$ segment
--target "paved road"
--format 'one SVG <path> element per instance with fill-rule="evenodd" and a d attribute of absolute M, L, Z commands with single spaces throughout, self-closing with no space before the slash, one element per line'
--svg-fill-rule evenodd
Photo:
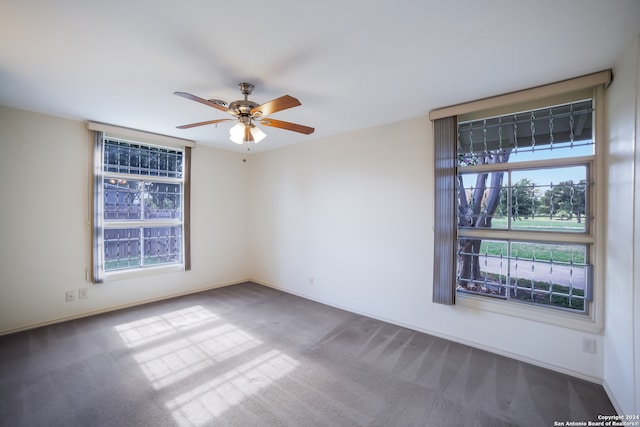
<path fill-rule="evenodd" d="M 573 275 L 571 266 L 554 264 L 551 272 L 551 265 L 547 263 L 536 261 L 534 266 L 533 261 L 518 260 L 517 265 L 517 271 L 515 260 L 511 260 L 511 269 L 512 277 L 516 277 L 520 280 L 532 280 L 547 282 L 551 281 L 555 284 L 566 286 L 572 286 L 577 289 L 584 289 L 586 281 L 586 267 L 573 266 Z M 493 258 L 487 257 L 486 259 L 481 257 L 480 262 L 480 267 L 481 271 L 490 273 L 506 275 L 508 267 L 508 260 L 502 260 L 502 266 L 500 265 L 501 261 L 499 258 Z"/>

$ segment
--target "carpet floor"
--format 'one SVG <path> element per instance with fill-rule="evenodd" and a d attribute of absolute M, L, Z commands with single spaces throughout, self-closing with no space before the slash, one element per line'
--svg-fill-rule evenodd
<path fill-rule="evenodd" d="M 601 386 L 589 382 L 453 342 L 327 306 L 252 283 L 245 283 L 67 322 L 0 337 L 0 426 L 397 426 L 553 426 L 555 422 L 596 420 L 598 415 L 616 413 Z"/>

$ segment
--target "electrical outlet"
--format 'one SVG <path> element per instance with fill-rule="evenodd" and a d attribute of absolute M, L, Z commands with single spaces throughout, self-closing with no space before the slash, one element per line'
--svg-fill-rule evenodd
<path fill-rule="evenodd" d="M 87 299 L 88 297 L 88 289 L 86 288 L 80 288 L 78 291 L 78 299 L 82 300 L 83 299 Z"/>
<path fill-rule="evenodd" d="M 75 291 L 67 291 L 66 294 L 66 302 L 73 302 L 76 300 Z"/>
<path fill-rule="evenodd" d="M 583 338 L 583 351 L 588 353 L 592 353 L 595 354 L 596 352 L 596 342 L 594 339 L 588 338 L 584 337 L 586 338 Z"/>

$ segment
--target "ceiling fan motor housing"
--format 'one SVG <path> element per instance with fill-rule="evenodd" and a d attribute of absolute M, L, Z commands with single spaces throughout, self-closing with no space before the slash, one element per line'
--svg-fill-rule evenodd
<path fill-rule="evenodd" d="M 234 101 L 229 104 L 229 109 L 232 114 L 238 117 L 251 117 L 251 110 L 260 104 L 248 100 L 248 95 L 250 95 L 254 89 L 254 85 L 250 83 L 244 82 L 239 84 L 240 90 L 244 96 L 244 100 L 240 100 Z"/>
<path fill-rule="evenodd" d="M 246 100 L 238 100 L 230 103 L 228 108 L 233 115 L 238 116 L 243 116 L 245 115 L 250 116 L 252 111 L 250 110 L 260 105 L 252 101 Z"/>

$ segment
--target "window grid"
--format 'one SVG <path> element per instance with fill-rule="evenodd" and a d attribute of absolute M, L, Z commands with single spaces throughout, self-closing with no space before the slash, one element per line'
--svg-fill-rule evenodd
<path fill-rule="evenodd" d="M 591 99 L 529 111 L 458 123 L 456 198 L 458 231 L 456 282 L 457 291 L 549 306 L 587 314 L 592 295 L 591 247 L 594 242 L 591 226 L 592 215 L 590 205 L 594 156 L 593 105 Z M 520 254 L 517 249 L 528 244 L 534 253 Z M 551 179 L 538 178 L 528 179 L 541 170 Z M 565 172 L 566 179 L 553 183 L 553 178 Z M 544 253 L 544 247 L 556 250 L 556 255 Z M 574 257 L 574 252 L 582 252 L 581 256 Z"/>
<path fill-rule="evenodd" d="M 183 262 L 183 163 L 183 151 L 158 147 L 110 138 L 103 138 L 103 218 L 104 222 L 103 237 L 104 268 L 106 272 L 150 267 L 169 264 L 178 264 Z"/>
<path fill-rule="evenodd" d="M 480 223 L 489 223 L 492 230 L 509 230 L 567 232 L 589 234 L 591 218 L 588 214 L 589 196 L 594 183 L 589 181 L 592 165 L 581 158 L 577 160 L 568 159 L 562 167 L 546 168 L 549 174 L 560 174 L 564 170 L 569 170 L 573 173 L 580 173 L 580 179 L 577 183 L 570 180 L 561 181 L 543 180 L 535 182 L 525 178 L 514 179 L 513 174 L 526 175 L 529 169 L 513 169 L 506 165 L 497 165 L 492 169 L 483 169 L 481 173 L 458 172 L 456 183 L 456 190 L 459 205 L 461 197 L 466 199 L 467 207 L 462 211 L 458 205 L 458 229 L 469 229 L 478 228 Z M 477 189 L 474 184 L 464 187 L 465 177 L 473 178 L 482 174 L 498 174 L 503 173 L 503 182 L 498 185 L 484 185 Z M 486 194 L 493 192 L 498 194 L 497 206 L 493 214 L 489 214 L 485 202 Z M 569 221 L 565 226 L 551 224 L 570 220 L 577 218 L 577 224 L 571 225 Z M 540 169 L 531 168 L 534 173 Z M 476 190 L 480 190 L 482 194 L 476 194 Z M 480 207 L 475 206 L 480 199 Z"/>
<path fill-rule="evenodd" d="M 461 121 L 458 125 L 458 165 L 462 167 L 477 164 L 478 156 L 491 151 L 506 151 L 510 154 L 552 151 L 556 150 L 575 151 L 580 148 L 584 150 L 593 148 L 594 142 L 590 126 L 594 111 L 592 98 L 584 100 L 527 111 L 467 121 Z M 592 149 L 589 154 L 594 154 Z"/>
<path fill-rule="evenodd" d="M 113 172 L 119 174 L 125 174 L 168 177 L 173 178 L 182 179 L 182 166 L 183 152 L 180 150 L 144 145 L 123 140 L 109 138 L 104 141 L 105 146 L 104 153 L 104 172 Z"/>
<path fill-rule="evenodd" d="M 589 258 L 588 245 L 541 242 L 459 238 L 458 253 L 458 261 L 466 257 L 479 264 L 480 274 L 476 277 L 473 268 L 467 274 L 459 269 L 457 275 L 458 291 L 523 302 L 548 305 L 560 308 L 582 311 L 586 310 L 587 302 L 592 300 L 591 265 L 586 262 Z M 513 245 L 530 245 L 534 247 L 534 255 L 521 257 Z M 568 258 L 556 255 L 545 256 L 544 251 L 554 248 L 560 254 L 571 253 Z M 535 254 L 535 247 L 541 247 L 543 252 L 539 258 Z M 498 252 L 486 246 L 502 246 Z"/>

